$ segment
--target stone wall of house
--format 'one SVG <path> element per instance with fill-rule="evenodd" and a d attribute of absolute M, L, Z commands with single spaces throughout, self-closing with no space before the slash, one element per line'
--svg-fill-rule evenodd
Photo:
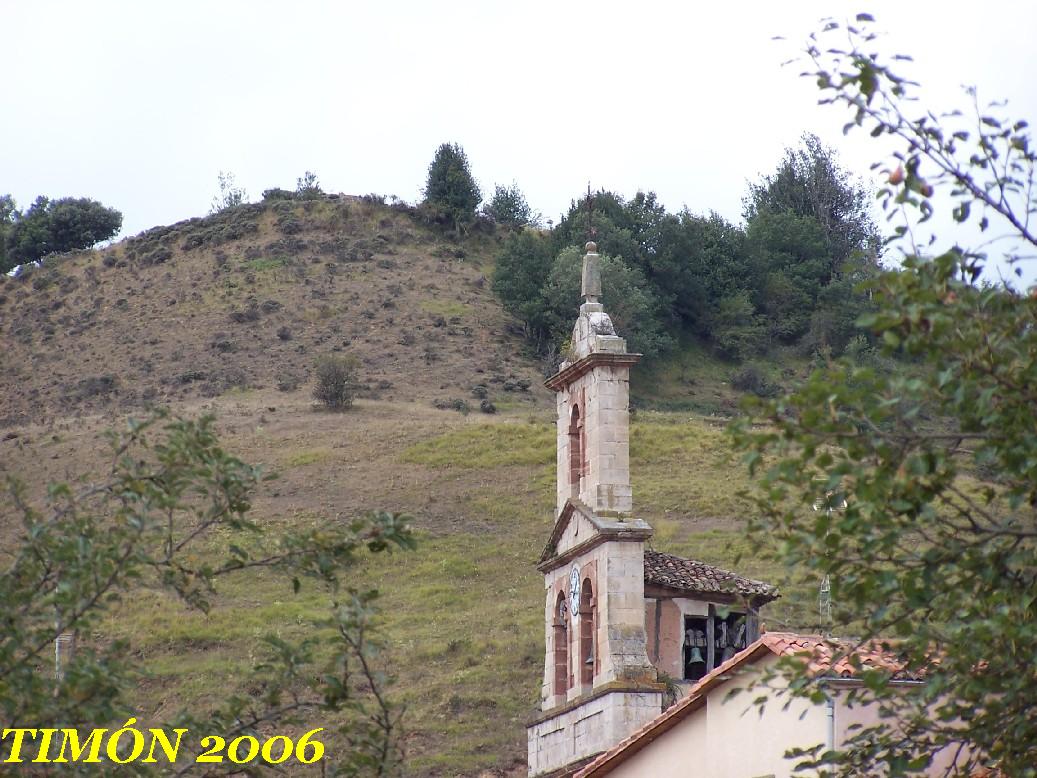
<path fill-rule="evenodd" d="M 529 776 L 535 776 L 552 771 L 580 759 L 606 750 L 658 715 L 661 711 L 662 691 L 607 691 L 572 708 L 564 708 L 557 714 L 541 720 L 527 728 Z"/>

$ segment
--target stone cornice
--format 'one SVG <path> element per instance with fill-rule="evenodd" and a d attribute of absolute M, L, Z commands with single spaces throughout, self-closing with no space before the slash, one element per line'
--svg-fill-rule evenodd
<path fill-rule="evenodd" d="M 571 497 L 567 501 L 554 526 L 550 537 L 537 565 L 537 569 L 542 572 L 547 572 L 556 568 L 602 543 L 610 541 L 644 541 L 653 535 L 653 528 L 643 520 L 620 516 L 611 512 L 607 514 L 596 514 L 580 501 Z M 566 527 L 576 514 L 580 514 L 593 525 L 595 532 L 593 536 L 558 555 L 556 549 Z"/>
<path fill-rule="evenodd" d="M 551 719 L 575 709 L 599 697 L 616 693 L 664 693 L 667 688 L 666 684 L 645 681 L 615 680 L 602 685 L 595 689 L 589 694 L 583 695 L 539 714 L 527 722 L 527 728 Z"/>
<path fill-rule="evenodd" d="M 637 363 L 641 359 L 642 354 L 622 353 L 594 352 L 569 365 L 545 381 L 544 385 L 555 392 L 560 391 L 594 368 L 599 366 L 616 367 L 629 367 Z"/>
<path fill-rule="evenodd" d="M 588 540 L 570 548 L 561 554 L 551 557 L 537 565 L 537 570 L 546 573 L 566 564 L 579 556 L 604 543 L 612 541 L 621 542 L 637 541 L 641 543 L 653 536 L 653 530 L 632 527 L 627 530 L 615 529 L 598 534 Z"/>

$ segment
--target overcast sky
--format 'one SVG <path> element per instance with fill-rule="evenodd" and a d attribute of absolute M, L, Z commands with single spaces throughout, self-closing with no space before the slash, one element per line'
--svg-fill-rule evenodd
<path fill-rule="evenodd" d="M 124 212 L 124 235 L 206 213 L 217 190 L 218 171 L 231 171 L 254 200 L 269 187 L 292 188 L 306 169 L 316 172 L 325 191 L 394 195 L 416 201 L 435 148 L 444 140 L 462 144 L 485 194 L 497 183 L 517 182 L 535 208 L 554 220 L 588 184 L 630 196 L 639 189 L 654 190 L 669 210 L 715 211 L 738 222 L 747 183 L 774 169 L 783 151 L 808 130 L 838 150 L 845 166 L 863 175 L 884 152 L 863 134 L 843 138 L 844 111 L 816 106 L 817 90 L 795 67 L 781 67 L 824 16 L 870 10 L 888 35 L 883 51 L 912 53 L 926 104 L 936 110 L 967 105 L 959 86 L 974 83 L 984 98 L 1008 98 L 1010 115 L 1037 120 L 1037 3 L 1032 2 L 750 2 L 449 2 L 264 2 L 259 0 L 151 2 L 0 0 L 5 66 L 0 134 L 0 187 L 26 208 L 36 195 L 93 197 Z"/>

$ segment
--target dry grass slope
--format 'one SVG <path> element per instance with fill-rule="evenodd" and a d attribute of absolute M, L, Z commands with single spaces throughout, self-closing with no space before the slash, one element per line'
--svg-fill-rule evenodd
<path fill-rule="evenodd" d="M 471 398 L 471 387 L 482 384 L 493 394 L 504 394 L 505 386 L 528 398 L 520 385 L 539 387 L 539 373 L 517 355 L 523 348 L 512 323 L 493 299 L 487 279 L 495 238 L 476 235 L 461 247 L 441 239 L 409 213 L 373 203 L 343 198 L 240 206 L 215 216 L 152 230 L 103 250 L 56 257 L 14 279 L 0 276 L 0 381 L 5 392 L 0 427 L 85 411 L 128 411 L 150 403 L 165 403 L 271 387 L 289 391 L 306 386 L 317 356 L 348 351 L 362 360 L 363 396 L 405 401 Z"/>

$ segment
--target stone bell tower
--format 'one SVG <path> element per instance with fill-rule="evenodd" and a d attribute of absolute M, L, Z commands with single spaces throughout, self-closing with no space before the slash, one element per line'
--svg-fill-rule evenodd
<path fill-rule="evenodd" d="M 618 336 L 601 303 L 601 276 L 596 244 L 588 242 L 583 263 L 582 293 L 584 298 L 572 335 L 570 354 L 545 385 L 557 393 L 557 518 L 538 567 L 545 577 L 545 660 L 540 713 L 527 729 L 529 775 L 534 776 L 574 766 L 618 742 L 661 712 L 663 691 L 646 651 L 644 572 L 644 541 L 653 535 L 651 526 L 633 517 L 629 464 L 629 370 L 641 356 L 627 352 L 625 340 Z"/>

